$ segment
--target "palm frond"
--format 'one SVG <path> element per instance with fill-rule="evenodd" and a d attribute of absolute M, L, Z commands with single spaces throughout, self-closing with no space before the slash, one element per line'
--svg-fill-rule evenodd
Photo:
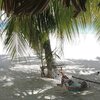
<path fill-rule="evenodd" d="M 5 11 L 8 15 L 12 13 L 12 14 L 17 15 L 21 15 L 25 14 L 23 15 L 32 14 L 40 13 L 47 7 L 50 0 L 0 0 L 1 4 L 2 3 L 1 7 L 4 11 L 5 9 Z"/>
<path fill-rule="evenodd" d="M 23 39 L 27 40 L 27 41 L 33 49 L 35 49 L 38 53 L 43 49 L 43 45 L 49 38 L 49 33 L 56 33 L 57 37 L 61 39 L 62 44 L 65 37 L 67 37 L 68 40 L 71 40 L 75 35 L 77 29 L 77 34 L 78 32 L 80 27 L 78 26 L 81 26 L 81 28 L 85 28 L 86 26 L 91 24 L 95 24 L 97 28 L 95 29 L 99 30 L 100 20 L 99 15 L 100 17 L 100 11 L 98 7 L 99 0 L 87 0 L 83 5 L 84 7 L 80 7 L 83 6 L 78 2 L 78 7 L 77 9 L 73 3 L 66 2 L 68 1 L 66 0 L 0 0 L 0 2 L 2 2 L 1 6 L 2 10 L 5 10 L 5 12 L 8 16 L 9 20 L 8 18 L 7 24 L 5 29 L 7 38 L 6 39 L 6 44 L 10 44 L 8 47 L 10 48 L 8 51 L 12 52 L 13 52 L 12 55 L 14 55 L 16 50 L 13 51 L 13 50 L 10 51 L 11 48 L 10 46 L 14 36 L 13 33 L 16 34 L 16 33 L 21 34 L 16 36 L 22 36 Z M 77 13 L 78 8 L 81 8 L 77 15 L 74 14 Z M 74 0 L 74 2 L 77 1 L 79 0 Z M 10 40 L 11 42 L 9 42 Z"/>
<path fill-rule="evenodd" d="M 13 33 L 10 38 L 7 42 L 5 46 L 5 47 L 7 51 L 8 53 L 9 51 L 9 55 L 10 54 L 12 58 L 19 57 L 24 55 L 27 54 L 28 43 L 27 42 L 24 38 L 23 35 L 22 37 L 20 33 Z"/>

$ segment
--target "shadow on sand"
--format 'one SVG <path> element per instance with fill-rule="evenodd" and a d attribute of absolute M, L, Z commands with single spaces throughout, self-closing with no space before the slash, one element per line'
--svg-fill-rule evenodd
<path fill-rule="evenodd" d="M 40 74 L 39 70 L 35 71 L 33 71 L 37 69 L 34 69 L 34 65 L 40 65 L 40 61 L 36 58 L 36 59 L 33 57 L 28 57 L 26 61 L 24 58 L 19 58 L 21 59 L 19 63 L 15 61 L 11 61 L 10 58 L 3 55 L 1 56 L 0 57 L 0 100 L 99 100 L 100 96 L 100 89 L 98 85 L 89 83 L 91 85 L 90 89 L 82 92 L 77 93 L 73 93 L 66 90 L 58 87 L 55 85 L 53 80 L 42 79 L 40 76 Z M 56 62 L 59 68 L 60 67 L 62 66 L 65 71 L 66 74 L 71 75 L 77 76 L 88 79 L 96 80 L 100 81 L 100 75 L 97 76 L 95 73 L 98 71 L 100 71 L 100 61 L 99 56 L 97 60 L 82 60 L 68 59 L 64 61 L 58 61 Z M 18 65 L 20 64 L 20 66 L 17 66 L 18 63 Z M 24 67 L 19 67 L 22 66 Z"/>

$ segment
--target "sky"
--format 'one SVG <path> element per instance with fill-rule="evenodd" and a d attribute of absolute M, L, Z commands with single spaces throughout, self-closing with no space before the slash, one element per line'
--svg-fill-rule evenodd
<path fill-rule="evenodd" d="M 63 50 L 64 51 L 63 55 L 65 59 L 82 59 L 93 60 L 97 57 L 100 57 L 100 41 L 98 41 L 97 37 L 95 33 L 97 33 L 91 28 L 87 28 L 85 31 L 81 30 L 80 33 L 80 35 L 73 38 L 74 39 L 70 42 L 68 42 L 68 41 L 64 43 Z M 57 43 L 58 44 L 54 38 L 52 38 L 52 44 L 51 42 L 52 46 L 52 50 L 53 49 L 55 48 L 55 44 L 57 47 Z"/>
<path fill-rule="evenodd" d="M 68 43 L 68 46 L 67 43 L 64 47 L 64 52 L 65 58 L 78 59 L 86 59 L 91 60 L 89 59 L 94 59 L 99 56 L 100 58 L 100 42 L 98 41 L 97 40 L 97 39 L 94 34 L 88 33 L 90 34 L 81 34 L 79 38 L 78 37 L 75 39 L 73 43 Z"/>
<path fill-rule="evenodd" d="M 4 46 L 2 38 L 0 36 L 0 55 L 7 53 L 4 51 Z"/>

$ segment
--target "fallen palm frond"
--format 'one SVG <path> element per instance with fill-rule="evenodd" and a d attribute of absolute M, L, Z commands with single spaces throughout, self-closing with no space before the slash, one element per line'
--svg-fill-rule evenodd
<path fill-rule="evenodd" d="M 81 80 L 88 82 L 95 83 L 95 84 L 99 84 L 100 86 L 100 82 L 95 81 L 86 79 L 81 78 L 74 76 L 72 76 L 73 78 Z"/>

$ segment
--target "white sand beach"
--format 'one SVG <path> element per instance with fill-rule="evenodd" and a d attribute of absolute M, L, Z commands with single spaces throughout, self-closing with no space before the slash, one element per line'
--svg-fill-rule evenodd
<path fill-rule="evenodd" d="M 34 57 L 28 57 L 27 61 L 23 59 L 23 60 L 24 61 L 20 60 L 20 63 L 12 62 L 9 57 L 8 57 L 4 55 L 0 56 L 0 100 L 66 100 L 67 97 L 67 100 L 99 100 L 100 96 L 100 84 L 99 85 L 87 82 L 90 87 L 88 90 L 76 93 L 69 92 L 62 88 L 57 87 L 56 84 L 56 83 L 60 81 L 56 78 L 57 79 L 53 79 L 41 78 L 40 75 L 40 63 L 39 59 L 35 59 Z M 95 81 L 99 81 L 100 82 L 100 75 L 96 75 L 96 71 L 100 71 L 100 61 L 98 56 L 98 59 L 94 60 L 81 60 L 69 59 L 62 61 L 57 61 L 57 63 L 58 65 L 63 64 L 63 69 L 67 75 L 71 77 L 72 75 L 75 76 Z M 79 81 L 78 79 L 77 81 Z"/>

